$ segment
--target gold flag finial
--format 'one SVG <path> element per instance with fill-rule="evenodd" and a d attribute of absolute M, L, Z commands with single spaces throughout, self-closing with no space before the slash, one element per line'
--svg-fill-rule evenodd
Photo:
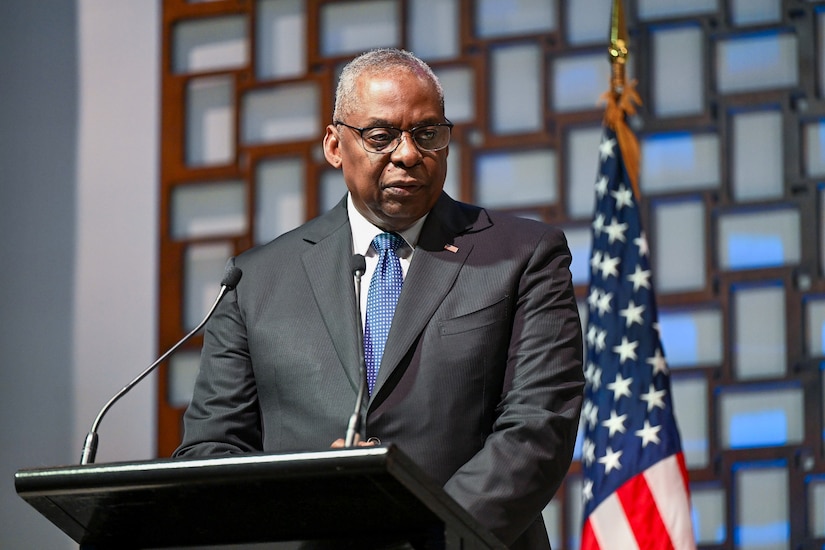
<path fill-rule="evenodd" d="M 611 89 L 614 94 L 621 94 L 625 85 L 625 67 L 629 53 L 628 47 L 629 43 L 622 4 L 622 0 L 613 0 L 612 5 L 610 36 L 610 43 L 608 49 L 609 57 L 611 64 Z"/>
<path fill-rule="evenodd" d="M 638 185 L 638 172 L 640 153 L 638 142 L 627 122 L 627 118 L 636 114 L 636 106 L 641 104 L 641 100 L 635 88 L 635 82 L 625 82 L 625 73 L 629 50 L 628 34 L 622 7 L 622 0 L 613 0 L 611 17 L 610 40 L 608 51 L 611 64 L 611 73 L 610 90 L 602 97 L 606 100 L 605 121 L 607 126 L 615 131 L 625 166 L 636 197 L 640 196 Z"/>

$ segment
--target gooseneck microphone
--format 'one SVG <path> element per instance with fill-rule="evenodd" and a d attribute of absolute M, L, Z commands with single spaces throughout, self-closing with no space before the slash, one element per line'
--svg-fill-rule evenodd
<path fill-rule="evenodd" d="M 221 282 L 221 288 L 213 304 L 204 318 L 197 326 L 118 392 L 103 406 L 97 415 L 84 442 L 80 464 L 84 465 L 94 463 L 98 444 L 98 429 L 103 417 L 114 404 L 150 373 L 162 362 L 200 330 L 213 315 L 218 305 L 225 295 L 236 287 L 242 276 L 242 269 L 232 266 L 227 268 L 226 272 Z"/>
<path fill-rule="evenodd" d="M 345 442 L 345 447 L 356 446 L 360 439 L 360 431 L 362 418 L 361 413 L 362 405 L 367 389 L 366 369 L 363 342 L 363 333 L 361 303 L 361 279 L 366 270 L 366 264 L 365 257 L 360 254 L 354 254 L 351 260 L 352 273 L 355 279 L 356 319 L 358 340 L 356 347 L 359 352 L 359 388 L 355 407 L 349 422 Z"/>

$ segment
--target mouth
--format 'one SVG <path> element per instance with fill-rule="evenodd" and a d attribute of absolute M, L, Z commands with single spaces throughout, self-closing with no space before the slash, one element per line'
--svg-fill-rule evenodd
<path fill-rule="evenodd" d="M 382 186 L 382 191 L 394 194 L 405 195 L 414 193 L 423 187 L 418 181 L 396 181 L 395 182 L 387 183 Z"/>

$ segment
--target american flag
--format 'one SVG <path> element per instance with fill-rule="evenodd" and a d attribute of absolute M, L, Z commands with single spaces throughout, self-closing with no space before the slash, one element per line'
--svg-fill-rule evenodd
<path fill-rule="evenodd" d="M 590 263 L 591 278 L 588 299 L 588 314 L 585 400 L 582 415 L 584 438 L 582 448 L 584 519 L 581 550 L 668 549 L 695 549 L 691 523 L 687 472 L 672 405 L 669 372 L 658 332 L 657 314 L 646 238 L 641 226 L 639 209 L 615 132 L 606 125 L 599 149 L 600 160 L 596 186 L 596 206 L 592 227 L 593 245 Z"/>

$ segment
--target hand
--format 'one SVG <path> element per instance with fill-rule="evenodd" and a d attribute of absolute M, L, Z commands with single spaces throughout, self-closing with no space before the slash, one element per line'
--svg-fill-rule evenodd
<path fill-rule="evenodd" d="M 380 439 L 372 437 L 365 441 L 358 440 L 356 444 L 359 447 L 368 447 L 375 446 L 380 444 Z M 339 438 L 331 444 L 331 448 L 337 449 L 341 448 L 345 448 L 345 441 L 343 438 Z"/>

